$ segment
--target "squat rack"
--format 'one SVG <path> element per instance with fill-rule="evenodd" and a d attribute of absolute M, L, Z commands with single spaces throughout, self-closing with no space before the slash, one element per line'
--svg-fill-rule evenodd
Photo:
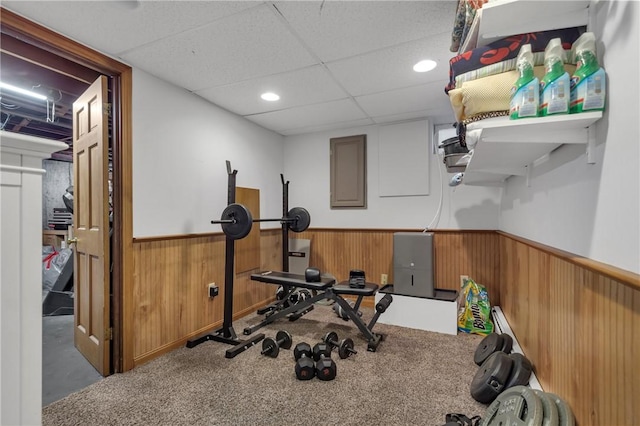
<path fill-rule="evenodd" d="M 245 340 L 239 340 L 232 324 L 233 318 L 233 300 L 234 270 L 235 240 L 226 235 L 225 256 L 224 318 L 222 327 L 211 334 L 205 335 L 187 342 L 187 347 L 192 348 L 206 341 L 211 340 L 232 345 L 235 345 L 226 351 L 225 358 L 232 358 L 256 344 L 265 338 L 264 334 L 260 333 Z M 231 170 L 230 161 L 226 160 L 226 164 L 228 176 L 228 205 L 235 203 L 236 189 L 236 180 L 237 170 Z M 283 223 L 283 232 L 286 225 Z"/>

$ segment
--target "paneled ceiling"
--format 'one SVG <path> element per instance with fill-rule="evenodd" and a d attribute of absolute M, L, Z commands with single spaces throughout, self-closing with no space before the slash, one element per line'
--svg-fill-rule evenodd
<path fill-rule="evenodd" d="M 282 135 L 291 135 L 371 124 L 380 124 L 427 117 L 436 123 L 454 122 L 449 101 L 443 90 L 448 78 L 449 47 L 457 0 L 437 1 L 297 1 L 275 2 L 229 1 L 3 1 L 2 6 L 84 44 L 185 89 L 221 107 Z M 19 74 L 30 67 L 5 52 L 5 37 L 2 41 L 2 79 L 19 81 Z M 59 124 L 68 126 L 68 106 L 76 93 L 67 92 L 51 83 L 52 96 L 59 98 Z M 437 61 L 435 70 L 425 73 L 414 73 L 412 66 L 423 58 Z M 262 101 L 260 94 L 267 91 L 278 93 L 282 99 L 276 102 Z M 3 92 L 3 120 L 6 116 L 4 104 L 15 105 Z M 43 111 L 29 113 L 40 117 Z"/>

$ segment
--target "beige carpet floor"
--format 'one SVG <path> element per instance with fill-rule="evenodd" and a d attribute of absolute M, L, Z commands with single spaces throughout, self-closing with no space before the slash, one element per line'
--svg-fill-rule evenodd
<path fill-rule="evenodd" d="M 367 425 L 443 425 L 446 413 L 463 413 L 469 416 L 485 414 L 486 406 L 473 400 L 469 391 L 471 381 L 478 367 L 473 362 L 473 353 L 482 337 L 474 335 L 461 334 L 454 336 L 387 325 L 378 323 L 373 330 L 387 335 L 375 353 L 366 351 L 366 342 L 356 326 L 337 317 L 330 306 L 317 306 L 313 311 L 296 321 L 279 320 L 257 331 L 272 337 L 282 328 L 293 335 L 293 345 L 305 341 L 314 346 L 328 330 L 337 332 L 340 339 L 349 337 L 354 340 L 357 354 L 342 361 L 334 350 L 333 357 L 337 365 L 337 378 L 333 381 L 298 381 L 295 376 L 293 350 L 282 350 L 276 359 L 260 355 L 260 346 L 251 348 L 232 359 L 225 358 L 225 352 L 231 345 L 209 341 L 193 348 L 180 348 L 125 373 L 112 375 L 82 390 L 43 408 L 43 425 Z M 245 326 L 259 321 L 263 317 L 253 314 L 234 322 L 234 328 L 240 337 Z M 363 317 L 368 322 L 374 312 L 364 308 Z"/>

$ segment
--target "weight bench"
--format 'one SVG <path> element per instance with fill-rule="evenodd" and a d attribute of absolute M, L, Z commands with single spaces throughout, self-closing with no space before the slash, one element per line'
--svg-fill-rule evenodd
<path fill-rule="evenodd" d="M 294 287 L 316 291 L 317 295 L 269 315 L 257 324 L 245 328 L 243 332 L 248 335 L 264 326 L 289 315 L 308 311 L 317 302 L 321 300 L 332 300 L 338 304 L 364 335 L 368 343 L 368 350 L 375 352 L 380 342 L 384 339 L 384 335 L 373 333 L 372 329 L 380 315 L 392 301 L 390 297 L 385 300 L 383 309 L 376 308 L 376 313 L 367 326 L 358 314 L 358 309 L 364 297 L 373 296 L 377 293 L 378 284 L 366 283 L 364 288 L 351 288 L 347 282 L 336 284 L 334 278 L 321 277 L 320 282 L 307 282 L 304 275 L 286 272 L 266 271 L 250 275 L 252 280 L 272 284 Z M 356 304 L 352 307 L 342 296 L 344 295 L 357 296 Z"/>

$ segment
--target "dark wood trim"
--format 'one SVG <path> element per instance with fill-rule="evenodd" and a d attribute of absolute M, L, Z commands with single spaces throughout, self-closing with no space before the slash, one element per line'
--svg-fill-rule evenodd
<path fill-rule="evenodd" d="M 640 275 L 634 273 L 623 269 L 568 252 L 517 236 L 501 231 L 497 231 L 499 235 L 509 238 L 571 263 L 593 272 L 600 274 L 604 276 L 615 280 L 623 284 L 636 289 L 640 289 Z"/>
<path fill-rule="evenodd" d="M 113 78 L 114 126 L 114 138 L 113 142 L 114 160 L 114 186 L 114 240 L 112 244 L 114 267 L 112 303 L 113 347 L 112 359 L 114 372 L 122 372 L 133 368 L 132 328 L 133 310 L 132 291 L 133 279 L 132 219 L 132 172 L 132 71 L 130 67 L 10 11 L 1 7 L 0 20 L 2 32 L 11 35 L 28 44 Z"/>

